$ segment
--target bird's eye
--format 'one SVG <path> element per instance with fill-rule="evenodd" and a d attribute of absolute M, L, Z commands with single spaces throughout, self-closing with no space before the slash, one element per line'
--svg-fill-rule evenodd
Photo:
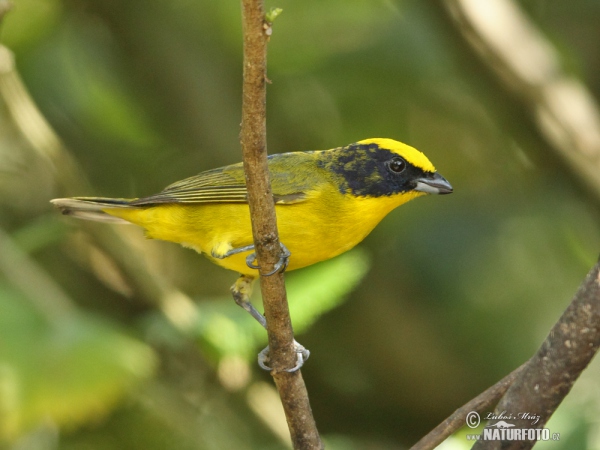
<path fill-rule="evenodd" d="M 403 171 L 406 167 L 406 163 L 405 160 L 399 157 L 394 157 L 389 163 L 389 167 L 392 172 L 399 173 Z"/>

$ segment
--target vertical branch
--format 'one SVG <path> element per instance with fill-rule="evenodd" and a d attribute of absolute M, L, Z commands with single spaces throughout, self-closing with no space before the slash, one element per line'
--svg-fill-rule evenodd
<path fill-rule="evenodd" d="M 268 171 L 266 144 L 266 48 L 268 37 L 266 32 L 263 0 L 242 0 L 242 9 L 244 45 L 241 142 L 256 256 L 263 273 L 270 273 L 278 261 L 281 253 L 276 221 L 275 209 Z M 299 449 L 320 449 L 322 445 L 311 410 L 305 385 L 300 370 L 293 373 L 284 372 L 286 368 L 295 367 L 296 355 L 293 345 L 293 333 L 286 294 L 283 274 L 279 272 L 271 276 L 260 278 L 268 335 L 272 373 L 282 401 L 294 448 Z"/>

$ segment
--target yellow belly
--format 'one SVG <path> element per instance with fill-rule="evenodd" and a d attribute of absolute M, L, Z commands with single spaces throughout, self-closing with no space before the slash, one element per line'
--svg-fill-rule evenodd
<path fill-rule="evenodd" d="M 336 256 L 350 249 L 362 241 L 377 224 L 394 208 L 422 194 L 417 192 L 377 198 L 357 197 L 331 189 L 316 193 L 300 203 L 275 205 L 280 239 L 292 253 L 288 270 L 298 269 Z M 231 249 L 249 245 L 253 243 L 248 205 L 239 203 L 206 203 L 202 204 L 167 204 L 141 209 L 114 209 L 104 210 L 110 214 L 144 227 L 148 237 L 178 243 L 203 253 L 216 264 L 249 276 L 258 276 L 257 271 L 247 267 L 245 260 L 250 251 L 219 259 L 211 257 L 211 253 L 222 254 Z"/>

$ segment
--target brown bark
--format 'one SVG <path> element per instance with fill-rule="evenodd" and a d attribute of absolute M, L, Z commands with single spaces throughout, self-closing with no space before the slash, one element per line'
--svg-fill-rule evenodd
<path fill-rule="evenodd" d="M 266 49 L 268 38 L 266 31 L 270 26 L 265 21 L 263 0 L 242 0 L 242 7 L 244 42 L 242 123 L 241 140 L 256 256 L 262 273 L 270 273 L 280 259 L 281 251 L 276 223 L 275 207 L 269 179 L 266 142 Z M 323 449 L 310 406 L 307 391 L 300 370 L 290 374 L 284 370 L 296 366 L 296 355 L 293 344 L 293 332 L 286 295 L 283 273 L 278 272 L 271 276 L 262 276 L 260 280 L 270 349 L 270 364 L 273 369 L 272 373 L 280 395 L 295 449 Z"/>

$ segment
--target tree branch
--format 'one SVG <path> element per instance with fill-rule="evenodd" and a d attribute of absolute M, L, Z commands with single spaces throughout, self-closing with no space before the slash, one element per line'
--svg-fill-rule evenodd
<path fill-rule="evenodd" d="M 263 273 L 270 273 L 280 258 L 281 251 L 276 222 L 275 208 L 269 178 L 266 144 L 266 47 L 268 39 L 266 31 L 270 26 L 265 21 L 263 0 L 242 0 L 242 12 L 244 43 L 242 118 L 241 141 L 256 257 Z M 307 391 L 300 370 L 293 373 L 284 372 L 286 368 L 295 367 L 296 355 L 293 344 L 293 333 L 286 295 L 283 273 L 260 278 L 269 342 L 272 373 L 282 401 L 292 440 L 295 449 L 323 449 L 310 406 Z"/>
<path fill-rule="evenodd" d="M 537 352 L 529 361 L 496 407 L 496 413 L 505 411 L 515 417 L 511 422 L 516 428 L 542 428 L 569 392 L 581 373 L 589 364 L 600 346 L 600 262 L 598 262 L 588 274 L 568 307 L 554 326 Z M 530 449 L 537 441 L 478 441 L 472 449 Z M 518 413 L 526 413 L 539 416 L 539 420 L 534 423 L 527 417 L 519 418 Z"/>

